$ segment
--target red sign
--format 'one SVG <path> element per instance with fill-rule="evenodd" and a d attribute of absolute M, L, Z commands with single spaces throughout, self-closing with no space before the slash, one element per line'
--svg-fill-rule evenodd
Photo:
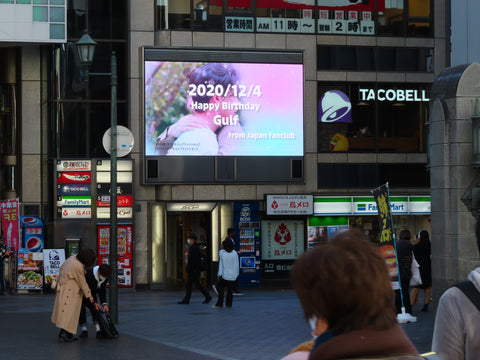
<path fill-rule="evenodd" d="M 2 226 L 4 233 L 5 238 L 5 242 L 7 246 L 12 248 L 17 252 L 19 248 L 19 206 L 18 199 L 14 200 L 8 200 L 0 201 L 1 215 Z"/>
<path fill-rule="evenodd" d="M 367 1 L 363 0 L 317 0 L 318 8 L 319 9 L 355 11 L 375 11 L 375 1 L 371 0 Z M 257 8 L 274 8 L 279 9 L 283 8 L 300 9 L 314 9 L 315 5 L 315 0 L 257 0 Z M 385 0 L 378 0 L 377 11 L 385 11 Z M 236 1 L 229 0 L 229 6 L 236 6 L 240 7 L 243 5 L 237 5 L 236 2 L 241 3 L 245 2 L 240 0 Z"/>
<path fill-rule="evenodd" d="M 117 195 L 117 206 L 122 207 L 132 207 L 133 203 L 133 196 L 131 195 Z M 110 207 L 110 195 L 105 195 L 103 196 L 97 196 L 97 207 Z"/>
<path fill-rule="evenodd" d="M 57 183 L 91 183 L 91 173 L 89 172 L 58 172 L 57 175 Z"/>

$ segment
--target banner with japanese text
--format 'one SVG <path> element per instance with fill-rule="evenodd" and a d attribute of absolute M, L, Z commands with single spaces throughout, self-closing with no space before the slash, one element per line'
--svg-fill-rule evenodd
<path fill-rule="evenodd" d="M 399 283 L 397 259 L 396 255 L 394 233 L 390 207 L 390 202 L 388 184 L 385 184 L 373 190 L 372 193 L 377 204 L 378 212 L 380 241 L 380 250 L 386 262 L 392 283 L 393 290 L 399 289 Z"/>
<path fill-rule="evenodd" d="M 19 246 L 19 199 L 14 199 L 12 200 L 2 200 L 0 201 L 2 228 L 5 239 L 6 245 L 18 252 Z"/>

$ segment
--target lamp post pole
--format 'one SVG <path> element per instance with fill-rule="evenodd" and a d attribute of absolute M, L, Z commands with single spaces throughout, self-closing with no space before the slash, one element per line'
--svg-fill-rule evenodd
<path fill-rule="evenodd" d="M 112 268 L 112 274 L 109 286 L 110 312 L 113 322 L 118 324 L 118 287 L 117 260 L 118 252 L 117 217 L 117 82 L 117 65 L 115 52 L 112 52 L 111 59 L 111 146 L 110 156 L 111 168 L 110 207 L 110 240 L 109 263 Z"/>
<path fill-rule="evenodd" d="M 110 76 L 111 80 L 111 126 L 110 141 L 111 139 L 110 152 L 110 226 L 109 259 L 109 263 L 112 268 L 111 279 L 109 289 L 110 314 L 113 322 L 118 324 L 118 273 L 117 269 L 118 247 L 117 214 L 117 86 L 118 84 L 116 54 L 112 50 L 111 59 L 111 66 L 110 73 L 89 73 L 88 68 L 92 63 L 95 50 L 97 44 L 90 36 L 86 30 L 76 45 L 80 61 L 85 67 L 87 80 L 90 75 Z"/>

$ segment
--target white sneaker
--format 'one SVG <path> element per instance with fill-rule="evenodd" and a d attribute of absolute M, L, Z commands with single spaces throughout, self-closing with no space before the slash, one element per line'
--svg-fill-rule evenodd
<path fill-rule="evenodd" d="M 412 323 L 417 321 L 417 318 L 408 313 L 400 313 L 402 314 L 397 314 L 397 322 L 400 323 Z"/>

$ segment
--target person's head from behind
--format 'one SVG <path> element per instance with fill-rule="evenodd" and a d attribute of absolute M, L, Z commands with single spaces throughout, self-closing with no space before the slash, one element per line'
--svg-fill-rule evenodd
<path fill-rule="evenodd" d="M 419 243 L 428 243 L 430 241 L 429 236 L 429 235 L 428 231 L 424 230 L 420 230 L 417 236 Z"/>
<path fill-rule="evenodd" d="M 233 241 L 230 239 L 226 239 L 222 242 L 222 246 L 224 250 L 228 252 L 232 252 L 233 251 L 235 246 L 234 245 Z"/>
<path fill-rule="evenodd" d="M 93 266 L 95 263 L 96 257 L 95 253 L 92 249 L 88 248 L 89 249 L 84 249 L 80 250 L 76 257 L 78 261 L 80 261 L 84 266 L 88 268 Z"/>
<path fill-rule="evenodd" d="M 237 84 L 239 79 L 238 74 L 234 67 L 230 64 L 218 63 L 208 63 L 194 69 L 187 77 L 188 84 L 196 85 L 197 90 L 195 95 L 191 96 L 192 102 L 199 104 L 208 104 L 214 98 L 220 101 L 232 97 L 234 93 L 232 86 Z M 199 85 L 203 85 L 207 87 L 206 91 L 199 89 Z M 212 89 L 207 88 L 212 86 Z M 230 90 L 226 93 L 229 88 Z"/>
<path fill-rule="evenodd" d="M 227 230 L 227 234 L 229 237 L 233 237 L 234 235 L 234 228 L 228 228 Z"/>
<path fill-rule="evenodd" d="M 402 240 L 411 240 L 411 234 L 409 230 L 405 229 L 403 230 L 401 230 L 399 234 L 399 239 Z"/>
<path fill-rule="evenodd" d="M 101 264 L 98 271 L 99 273 L 99 278 L 102 280 L 108 279 L 112 272 L 112 269 L 110 265 L 106 264 Z"/>
<path fill-rule="evenodd" d="M 330 330 L 335 334 L 368 328 L 378 330 L 382 330 L 392 327 L 396 322 L 396 316 L 393 309 L 393 292 L 385 261 L 378 250 L 359 230 L 349 230 L 340 233 L 331 241 L 314 247 L 300 256 L 295 262 L 291 272 L 292 285 L 298 296 L 306 318 L 315 322 L 319 319 L 325 322 Z"/>

